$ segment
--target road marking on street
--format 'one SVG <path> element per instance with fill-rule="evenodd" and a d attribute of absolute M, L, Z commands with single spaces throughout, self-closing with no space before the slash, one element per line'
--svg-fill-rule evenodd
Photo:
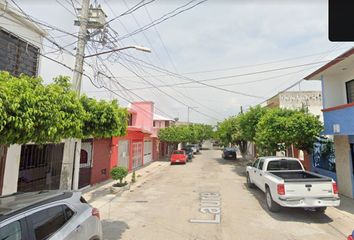
<path fill-rule="evenodd" d="M 189 221 L 192 223 L 201 223 L 216 224 L 220 224 L 221 220 L 221 197 L 219 193 L 207 192 L 203 193 L 200 193 L 200 206 L 199 211 L 204 214 L 211 215 L 212 215 L 212 219 L 190 219 Z"/>

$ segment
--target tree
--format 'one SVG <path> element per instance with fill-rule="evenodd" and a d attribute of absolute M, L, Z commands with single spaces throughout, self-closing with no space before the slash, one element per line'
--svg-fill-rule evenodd
<path fill-rule="evenodd" d="M 51 84 L 44 86 L 41 78 L 30 77 L 23 75 L 19 77 L 15 77 L 6 72 L 0 72 L 0 81 L 1 103 L 4 113 L 1 120 L 3 126 L 0 131 L 0 144 L 23 144 L 29 142 L 43 143 L 48 142 L 59 142 L 62 138 L 73 137 L 81 137 L 82 119 L 85 114 L 84 110 L 76 94 L 64 85 L 65 79 L 60 77 Z"/>
<path fill-rule="evenodd" d="M 108 102 L 102 100 L 98 101 L 92 98 L 88 98 L 87 96 L 83 96 L 80 100 L 86 113 L 86 117 L 84 119 L 83 136 L 88 137 L 98 137 L 102 138 L 114 136 L 120 136 L 125 135 L 127 126 L 128 116 L 126 109 L 120 108 L 116 100 Z"/>
<path fill-rule="evenodd" d="M 172 143 L 199 143 L 204 140 L 209 139 L 213 136 L 213 131 L 212 126 L 203 124 L 191 124 L 187 125 L 179 125 L 177 126 L 175 125 L 165 128 L 159 130 L 159 140 L 164 141 Z"/>
<path fill-rule="evenodd" d="M 49 142 L 59 142 L 65 138 L 102 137 L 118 136 L 124 134 L 127 126 L 127 113 L 125 109 L 120 109 L 117 102 L 97 101 L 93 99 L 89 99 L 85 96 L 80 99 L 76 93 L 71 88 L 69 77 L 60 76 L 54 79 L 54 83 L 44 85 L 42 79 L 38 77 L 31 77 L 24 75 L 17 77 L 12 76 L 7 72 L 0 72 L 0 144 L 6 145 L 13 144 L 24 144 L 30 142 L 41 144 Z"/>
<path fill-rule="evenodd" d="M 285 150 L 293 144 L 298 148 L 310 152 L 315 139 L 320 133 L 322 129 L 322 124 L 316 117 L 303 111 L 276 108 L 268 111 L 260 120 L 256 128 L 257 131 L 255 139 L 257 146 L 259 146 L 264 154 L 273 154 L 277 151 Z"/>
<path fill-rule="evenodd" d="M 265 115 L 268 109 L 264 108 L 263 108 L 259 105 L 255 106 L 257 107 L 250 107 L 248 111 L 244 113 L 242 113 L 238 115 L 240 128 L 242 131 L 242 138 L 245 140 L 253 142 L 255 141 L 256 131 L 257 133 L 256 127 L 261 118 Z"/>

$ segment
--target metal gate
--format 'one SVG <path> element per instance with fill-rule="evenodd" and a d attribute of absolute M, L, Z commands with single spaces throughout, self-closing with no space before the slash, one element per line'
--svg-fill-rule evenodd
<path fill-rule="evenodd" d="M 91 173 L 92 153 L 92 140 L 88 139 L 90 140 L 82 140 L 81 146 L 80 159 L 79 181 L 79 188 L 82 188 L 87 186 L 90 185 L 91 179 Z"/>
<path fill-rule="evenodd" d="M 152 161 L 152 141 L 150 140 L 145 140 L 144 143 L 144 164 L 148 163 Z"/>
<path fill-rule="evenodd" d="M 133 143 L 133 169 L 137 168 L 141 166 L 142 166 L 142 159 L 143 161 L 142 154 L 142 142 L 137 142 Z"/>
<path fill-rule="evenodd" d="M 129 149 L 129 140 L 120 140 L 118 144 L 118 154 L 117 165 L 128 168 L 129 166 L 129 156 L 130 158 Z"/>
<path fill-rule="evenodd" d="M 22 146 L 21 151 L 19 174 L 18 183 L 18 191 L 21 192 L 48 190 L 59 189 L 63 155 L 64 143 L 59 144 L 53 144 L 37 145 L 31 144 Z"/>

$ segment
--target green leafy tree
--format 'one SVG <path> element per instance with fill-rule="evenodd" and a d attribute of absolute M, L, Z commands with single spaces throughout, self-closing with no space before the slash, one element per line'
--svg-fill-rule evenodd
<path fill-rule="evenodd" d="M 261 118 L 265 115 L 268 109 L 262 107 L 258 105 L 255 107 L 250 107 L 250 108 L 247 112 L 239 114 L 238 116 L 239 120 L 239 127 L 241 131 L 242 129 L 242 134 L 241 132 L 242 139 L 249 141 L 254 142 L 257 130 L 256 131 L 256 127 Z"/>
<path fill-rule="evenodd" d="M 261 149 L 263 154 L 273 154 L 277 151 L 285 150 L 293 144 L 297 148 L 311 152 L 313 143 L 314 143 L 315 139 L 320 133 L 322 129 L 322 125 L 318 118 L 303 111 L 276 108 L 270 110 L 262 117 L 257 125 L 257 131 L 255 139 L 256 143 Z"/>
<path fill-rule="evenodd" d="M 1 103 L 4 114 L 1 120 L 0 143 L 5 145 L 14 143 L 23 144 L 29 142 L 43 143 L 48 142 L 59 142 L 62 138 L 73 137 L 81 137 L 82 119 L 85 113 L 76 94 L 62 85 L 67 79 L 60 77 L 51 84 L 47 85 L 43 85 L 41 78 L 30 77 L 23 75 L 19 77 L 15 77 L 6 72 L 0 72 Z"/>
<path fill-rule="evenodd" d="M 12 76 L 7 72 L 0 72 L 0 144 L 6 145 L 13 144 L 24 144 L 30 142 L 34 142 L 40 144 L 50 142 L 58 142 L 66 138 L 80 138 L 89 136 L 94 137 L 107 137 L 124 135 L 127 125 L 127 113 L 125 109 L 119 108 L 117 102 L 98 101 L 85 97 L 79 98 L 77 94 L 71 89 L 70 79 L 68 77 L 60 76 L 54 79 L 54 83 L 44 85 L 42 78 L 31 77 L 24 75 L 17 77 Z"/>
<path fill-rule="evenodd" d="M 100 138 L 115 136 L 120 136 L 125 135 L 127 126 L 128 116 L 126 109 L 120 108 L 116 100 L 108 102 L 102 100 L 98 101 L 92 98 L 88 98 L 87 96 L 84 96 L 80 99 L 87 116 L 84 119 L 83 136 L 88 137 L 102 137 Z"/>

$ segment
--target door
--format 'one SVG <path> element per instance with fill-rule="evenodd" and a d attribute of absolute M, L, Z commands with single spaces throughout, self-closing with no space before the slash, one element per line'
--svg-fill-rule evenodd
<path fill-rule="evenodd" d="M 144 143 L 144 164 L 148 163 L 152 161 L 152 141 L 150 140 L 145 140 Z"/>
<path fill-rule="evenodd" d="M 91 172 L 92 152 L 92 141 L 90 140 L 86 141 L 83 141 L 81 145 L 80 160 L 79 179 L 79 188 L 82 188 L 86 186 L 90 185 L 91 176 Z"/>
<path fill-rule="evenodd" d="M 264 181 L 264 176 L 263 178 L 264 170 L 263 172 L 264 159 L 260 159 L 259 162 L 258 167 L 257 165 L 256 172 L 254 178 L 255 179 L 255 183 L 258 187 L 264 191 L 265 190 Z"/>
<path fill-rule="evenodd" d="M 142 154 L 142 142 L 137 142 L 133 143 L 133 169 L 137 168 L 141 166 L 142 166 L 142 159 L 143 161 Z"/>
<path fill-rule="evenodd" d="M 128 168 L 129 166 L 129 155 L 130 157 L 129 150 L 129 140 L 120 140 L 118 144 L 118 154 L 117 165 L 120 166 Z"/>
<path fill-rule="evenodd" d="M 252 168 L 250 172 L 249 171 L 250 178 L 253 184 L 254 182 L 254 185 L 256 180 L 255 178 L 256 174 L 259 161 L 259 159 L 258 159 L 252 164 Z"/>

